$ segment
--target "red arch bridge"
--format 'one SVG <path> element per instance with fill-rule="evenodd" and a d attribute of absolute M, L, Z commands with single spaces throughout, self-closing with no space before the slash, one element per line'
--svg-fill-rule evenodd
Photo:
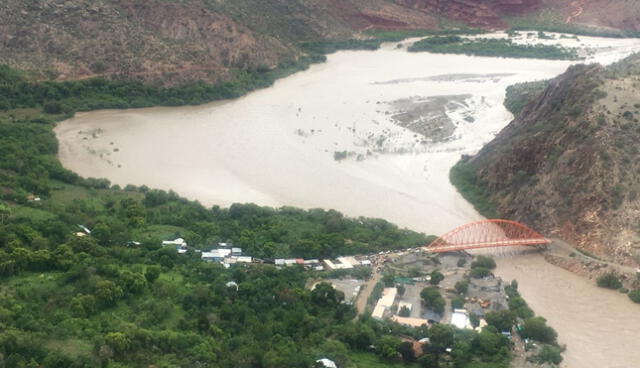
<path fill-rule="evenodd" d="M 489 219 L 474 222 L 461 226 L 441 236 L 426 247 L 426 250 L 435 253 L 452 252 L 473 249 L 518 246 L 525 246 L 548 245 L 551 241 L 525 225 L 514 221 L 498 219 Z"/>

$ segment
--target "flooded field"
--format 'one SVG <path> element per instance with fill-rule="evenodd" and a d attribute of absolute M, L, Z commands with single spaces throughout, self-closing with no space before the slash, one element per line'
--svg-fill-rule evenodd
<path fill-rule="evenodd" d="M 234 100 L 193 107 L 159 108 L 84 113 L 57 125 L 56 132 L 60 141 L 60 158 L 64 166 L 86 177 L 104 177 L 120 185 L 132 184 L 172 190 L 208 205 L 228 205 L 235 202 L 254 202 L 262 205 L 335 208 L 350 216 L 382 217 L 401 226 L 432 234 L 441 234 L 461 224 L 482 218 L 450 185 L 447 172 L 463 153 L 473 154 L 511 120 L 511 114 L 502 106 L 506 86 L 514 83 L 551 78 L 563 72 L 572 63 L 565 61 L 489 58 L 407 52 L 393 44 L 376 51 L 347 51 L 330 55 L 327 62 L 277 82 L 274 86 Z M 611 294 L 550 265 L 537 256 L 502 258 L 499 272 L 502 277 L 519 279 L 523 294 L 538 314 L 546 316 L 568 346 L 567 361 L 569 367 L 633 367 L 640 353 L 627 347 L 640 337 L 640 327 L 625 319 L 635 306 L 619 295 Z M 560 40 L 566 45 L 590 48 L 591 60 L 609 63 L 640 49 L 640 40 L 586 38 Z M 574 309 L 575 303 L 597 295 L 598 303 Z M 540 277 L 531 277 L 528 263 Z M 590 332 L 601 321 L 608 323 Z M 615 309 L 621 317 L 609 313 Z"/>

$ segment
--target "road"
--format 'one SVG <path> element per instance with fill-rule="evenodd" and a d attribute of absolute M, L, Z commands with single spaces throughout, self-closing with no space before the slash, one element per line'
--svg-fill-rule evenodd
<path fill-rule="evenodd" d="M 571 23 L 574 19 L 578 17 L 583 13 L 586 0 L 577 0 L 572 2 L 571 1 L 571 6 L 575 8 L 575 9 L 566 19 L 565 24 L 567 24 Z"/>

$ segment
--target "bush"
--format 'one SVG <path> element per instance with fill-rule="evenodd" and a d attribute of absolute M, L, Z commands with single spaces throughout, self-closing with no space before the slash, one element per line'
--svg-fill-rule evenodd
<path fill-rule="evenodd" d="M 532 360 L 536 363 L 541 364 L 547 363 L 556 364 L 556 365 L 561 363 L 563 359 L 561 355 L 561 349 L 555 346 L 549 345 L 544 345 L 538 354 L 535 355 Z"/>
<path fill-rule="evenodd" d="M 439 314 L 443 314 L 446 303 L 440 293 L 439 289 L 435 287 L 429 287 L 423 289 L 420 294 L 424 305 Z"/>
<path fill-rule="evenodd" d="M 456 291 L 460 294 L 465 294 L 468 292 L 469 282 L 465 280 L 460 281 L 456 282 L 455 287 Z"/>
<path fill-rule="evenodd" d="M 471 264 L 471 268 L 477 268 L 481 267 L 485 268 L 490 269 L 490 270 L 495 269 L 496 265 L 495 261 L 492 257 L 484 256 L 478 256 L 475 261 Z"/>
<path fill-rule="evenodd" d="M 601 276 L 597 279 L 597 285 L 600 287 L 616 290 L 622 287 L 622 284 L 617 275 L 615 275 L 612 271 Z"/>
<path fill-rule="evenodd" d="M 551 327 L 546 325 L 546 320 L 542 317 L 533 317 L 525 320 L 522 331 L 522 336 L 528 338 L 544 343 L 555 344 L 557 336 L 557 332 Z"/>
<path fill-rule="evenodd" d="M 398 315 L 402 317 L 409 317 L 411 312 L 409 308 L 405 306 L 404 306 L 399 310 Z"/>
<path fill-rule="evenodd" d="M 470 272 L 470 277 L 478 279 L 482 278 L 487 277 L 491 275 L 491 271 L 489 269 L 482 267 L 478 267 L 476 268 L 472 268 Z"/>
<path fill-rule="evenodd" d="M 464 298 L 460 296 L 455 296 L 451 301 L 451 305 L 452 309 L 460 309 L 464 308 L 465 300 Z"/>
<path fill-rule="evenodd" d="M 437 285 L 444 279 L 444 275 L 441 272 L 437 271 L 433 271 L 430 275 L 430 284 L 433 285 Z"/>
<path fill-rule="evenodd" d="M 629 298 L 634 302 L 640 304 L 640 289 L 636 289 L 638 290 L 634 290 L 628 293 Z"/>

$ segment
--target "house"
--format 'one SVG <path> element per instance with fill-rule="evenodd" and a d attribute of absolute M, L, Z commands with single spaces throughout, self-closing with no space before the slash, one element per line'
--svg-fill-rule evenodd
<path fill-rule="evenodd" d="M 201 255 L 201 259 L 205 261 L 214 262 L 221 262 L 223 261 L 225 257 L 221 253 L 216 250 L 212 250 L 214 251 L 206 252 L 202 252 Z"/>
<path fill-rule="evenodd" d="M 297 264 L 297 260 L 295 259 L 285 259 L 284 262 L 286 266 L 291 266 Z"/>
<path fill-rule="evenodd" d="M 360 264 L 364 266 L 371 266 L 371 264 L 372 264 L 370 260 L 365 259 L 365 260 L 360 261 Z"/>
<path fill-rule="evenodd" d="M 162 241 L 162 245 L 163 247 L 168 246 L 174 246 L 182 248 L 183 247 L 187 247 L 187 245 L 186 241 L 182 238 L 177 238 L 177 239 L 169 241 Z"/>
<path fill-rule="evenodd" d="M 233 247 L 235 248 L 231 248 L 231 255 L 234 256 L 238 256 L 242 255 L 242 250 L 241 248 L 237 248 Z"/>
<path fill-rule="evenodd" d="M 236 263 L 252 263 L 253 260 L 252 257 L 248 256 L 240 256 L 235 258 L 236 259 Z"/>
<path fill-rule="evenodd" d="M 354 266 L 350 261 L 350 260 L 345 257 L 338 257 L 337 260 L 340 264 L 339 268 L 342 269 L 350 269 L 354 268 Z"/>
<path fill-rule="evenodd" d="M 230 256 L 232 252 L 231 249 L 220 248 L 215 250 L 222 255 L 223 259 L 224 257 L 228 257 Z"/>
<path fill-rule="evenodd" d="M 275 259 L 275 265 L 278 266 L 285 266 L 285 260 L 283 259 Z"/>
<path fill-rule="evenodd" d="M 319 363 L 315 366 L 319 366 L 325 368 L 337 368 L 337 366 L 335 362 L 331 360 L 326 358 L 323 358 L 316 361 L 316 363 Z"/>

